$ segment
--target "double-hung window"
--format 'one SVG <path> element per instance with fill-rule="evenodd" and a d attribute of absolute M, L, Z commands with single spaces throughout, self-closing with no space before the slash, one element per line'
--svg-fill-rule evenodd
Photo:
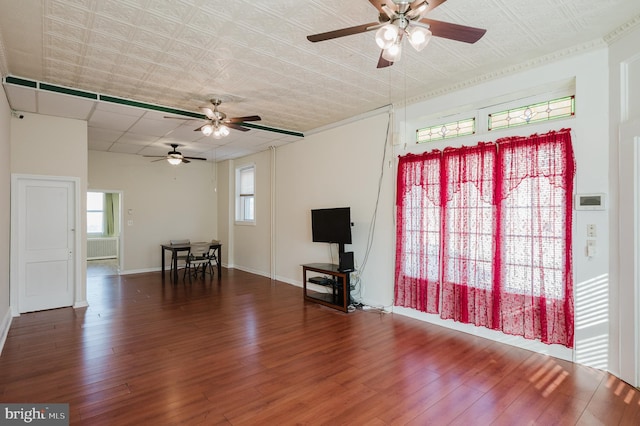
<path fill-rule="evenodd" d="M 243 223 L 255 223 L 255 165 L 249 165 L 247 166 L 243 166 L 236 169 L 236 222 Z"/>
<path fill-rule="evenodd" d="M 87 233 L 91 235 L 104 235 L 105 231 L 105 194 L 101 192 L 87 192 Z"/>

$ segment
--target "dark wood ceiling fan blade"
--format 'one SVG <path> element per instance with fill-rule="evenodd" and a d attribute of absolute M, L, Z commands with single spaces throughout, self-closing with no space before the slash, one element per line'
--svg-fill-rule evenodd
<path fill-rule="evenodd" d="M 246 128 L 234 123 L 225 123 L 226 126 L 233 129 L 245 132 L 249 131 L 251 129 Z"/>
<path fill-rule="evenodd" d="M 318 42 L 341 37 L 351 35 L 362 33 L 371 30 L 375 29 L 379 26 L 379 22 L 375 22 L 342 29 L 307 36 L 307 39 L 312 42 Z"/>
<path fill-rule="evenodd" d="M 425 13 L 434 9 L 443 3 L 447 1 L 445 0 L 431 0 L 427 2 L 427 8 L 425 12 Z M 415 10 L 420 4 L 424 2 L 424 0 L 416 0 L 410 5 L 410 9 Z"/>
<path fill-rule="evenodd" d="M 181 160 L 181 162 L 186 164 L 191 162 L 186 158 L 188 157 L 183 157 Z"/>
<path fill-rule="evenodd" d="M 394 12 L 398 12 L 398 6 L 394 2 L 386 0 L 369 0 L 370 3 L 378 10 L 380 17 L 381 22 L 385 21 L 389 21 L 389 17 L 382 6 L 385 6 Z M 423 0 L 416 0 L 421 1 Z"/>
<path fill-rule="evenodd" d="M 260 121 L 261 117 L 257 115 L 256 115 L 251 116 L 238 117 L 230 118 L 229 118 L 225 120 L 224 119 L 224 123 L 237 123 L 253 121 Z"/>
<path fill-rule="evenodd" d="M 474 43 L 481 39 L 486 32 L 486 29 L 477 28 L 446 22 L 425 18 L 420 20 L 420 22 L 430 25 L 430 30 L 434 36 L 468 43 Z"/>
<path fill-rule="evenodd" d="M 377 68 L 384 68 L 393 65 L 393 62 L 391 62 L 382 57 L 382 52 L 381 52 L 377 66 Z"/>
<path fill-rule="evenodd" d="M 193 160 L 197 160 L 206 161 L 207 159 L 202 157 L 198 157 L 184 156 L 183 159 L 184 162 L 186 160 L 184 159 Z"/>

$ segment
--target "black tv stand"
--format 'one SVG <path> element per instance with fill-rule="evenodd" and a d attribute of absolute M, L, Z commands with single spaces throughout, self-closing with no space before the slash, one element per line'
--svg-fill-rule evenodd
<path fill-rule="evenodd" d="M 303 293 L 305 301 L 310 301 L 324 305 L 347 313 L 350 302 L 350 284 L 349 280 L 350 272 L 341 272 L 338 265 L 326 263 L 314 263 L 310 264 L 303 264 Z M 314 272 L 324 275 L 307 277 L 308 272 Z M 307 284 L 313 284 L 314 286 L 310 288 Z M 330 289 L 331 291 L 325 291 Z"/>

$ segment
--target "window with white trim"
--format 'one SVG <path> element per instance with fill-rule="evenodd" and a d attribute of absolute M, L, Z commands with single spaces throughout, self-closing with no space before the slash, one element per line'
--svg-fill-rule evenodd
<path fill-rule="evenodd" d="M 236 169 L 236 222 L 247 223 L 255 223 L 255 165 L 249 165 L 247 166 L 243 166 Z"/>
<path fill-rule="evenodd" d="M 93 235 L 103 235 L 105 230 L 105 195 L 101 192 L 87 192 L 87 233 Z"/>

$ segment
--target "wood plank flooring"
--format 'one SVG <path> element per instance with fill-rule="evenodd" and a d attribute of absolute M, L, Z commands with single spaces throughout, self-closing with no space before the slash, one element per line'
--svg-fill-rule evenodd
<path fill-rule="evenodd" d="M 26 314 L 14 319 L 0 361 L 0 401 L 26 403 L 70 403 L 71 425 L 285 425 L 289 424 L 408 425 L 636 425 L 640 424 L 640 392 L 607 373 L 396 315 L 359 311 L 347 314 L 312 303 L 303 303 L 302 289 L 237 270 L 223 270 L 223 278 L 172 283 L 156 273 L 88 278 L 88 308 L 74 310 L 69 308 Z"/>

